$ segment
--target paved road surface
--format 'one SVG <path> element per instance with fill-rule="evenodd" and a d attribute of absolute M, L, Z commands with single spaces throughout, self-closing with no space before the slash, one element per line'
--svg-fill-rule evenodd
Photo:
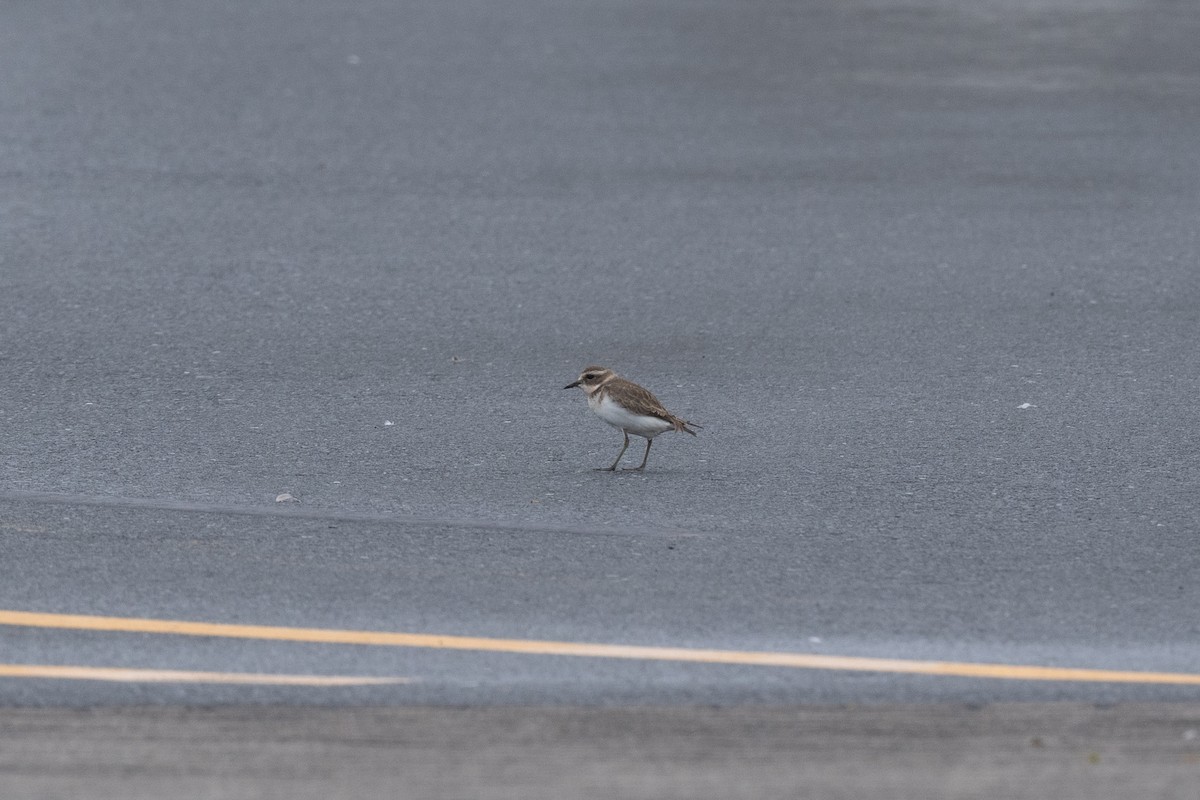
<path fill-rule="evenodd" d="M 0 716 L 0 771 L 14 795 L 129 800 L 164 797 L 347 798 L 627 798 L 882 798 L 916 800 L 945 797 L 1111 800 L 1139 797 L 1194 799 L 1200 766 L 1200 706 L 1126 706 L 1119 710 L 1068 705 L 1042 706 L 1009 705 L 982 709 L 924 705 L 865 708 L 743 709 L 614 709 L 594 711 L 583 720 L 575 709 L 382 709 L 354 712 L 343 709 L 137 709 L 117 719 L 90 711 L 24 710 Z"/>
<path fill-rule="evenodd" d="M 241 2 L 161 5 L 99 1 L 4 5 L 0 29 L 0 612 L 78 615 L 70 627 L 0 624 L 0 704 L 26 706 L 158 704 L 775 704 L 1035 701 L 1196 701 L 1200 658 L 1197 413 L 1200 313 L 1200 14 L 1192 3 L 1107 0 L 945 2 Z M 684 660 L 521 654 L 508 645 L 471 650 L 105 630 L 100 617 L 294 628 L 748 653 L 890 659 L 895 669 L 820 669 Z M 648 385 L 676 412 L 705 426 L 701 436 L 660 438 L 645 474 L 600 474 L 621 443 L 563 384 L 596 361 Z M 1031 680 L 911 671 L 927 663 L 1110 670 L 1123 681 Z M 393 680 L 356 687 L 270 683 L 312 676 Z"/>

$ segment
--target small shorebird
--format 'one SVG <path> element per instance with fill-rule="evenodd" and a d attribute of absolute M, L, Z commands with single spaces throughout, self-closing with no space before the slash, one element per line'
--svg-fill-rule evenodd
<path fill-rule="evenodd" d="M 651 392 L 637 384 L 619 377 L 610 369 L 598 366 L 589 366 L 584 369 L 578 379 L 562 388 L 581 387 L 587 395 L 589 408 L 607 423 L 621 430 L 624 435 L 624 444 L 613 465 L 601 471 L 614 471 L 629 445 L 629 434 L 645 437 L 647 444 L 643 459 L 639 467 L 626 469 L 639 471 L 645 468 L 653 438 L 662 433 L 673 430 L 696 435 L 689 427 L 702 428 L 697 424 L 688 422 L 670 413 Z"/>

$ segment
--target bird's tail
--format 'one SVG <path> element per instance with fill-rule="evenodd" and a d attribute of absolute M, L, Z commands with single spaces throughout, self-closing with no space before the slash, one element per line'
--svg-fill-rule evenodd
<path fill-rule="evenodd" d="M 696 436 L 696 432 L 690 428 L 703 429 L 703 427 L 695 423 L 687 421 L 677 417 L 672 417 L 670 421 L 674 424 L 676 431 L 683 432 Z"/>

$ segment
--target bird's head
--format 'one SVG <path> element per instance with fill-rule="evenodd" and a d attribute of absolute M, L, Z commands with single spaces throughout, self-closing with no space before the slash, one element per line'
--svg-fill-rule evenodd
<path fill-rule="evenodd" d="M 605 383 L 615 377 L 615 373 L 609 368 L 598 366 L 588 366 L 581 373 L 578 379 L 562 388 L 567 389 L 578 387 L 582 387 L 586 393 L 591 394 L 596 391 Z"/>

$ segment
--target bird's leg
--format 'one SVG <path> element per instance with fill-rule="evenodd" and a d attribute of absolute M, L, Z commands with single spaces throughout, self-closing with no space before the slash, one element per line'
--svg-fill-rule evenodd
<path fill-rule="evenodd" d="M 627 471 L 642 471 L 645 467 L 652 442 L 652 438 L 647 438 L 647 443 L 642 462 L 637 468 L 627 468 Z"/>
<path fill-rule="evenodd" d="M 621 459 L 629 444 L 629 437 L 628 433 L 623 431 L 624 437 L 624 444 L 616 459 L 610 467 L 606 468 L 598 468 L 598 471 L 615 471 L 615 470 Z"/>

